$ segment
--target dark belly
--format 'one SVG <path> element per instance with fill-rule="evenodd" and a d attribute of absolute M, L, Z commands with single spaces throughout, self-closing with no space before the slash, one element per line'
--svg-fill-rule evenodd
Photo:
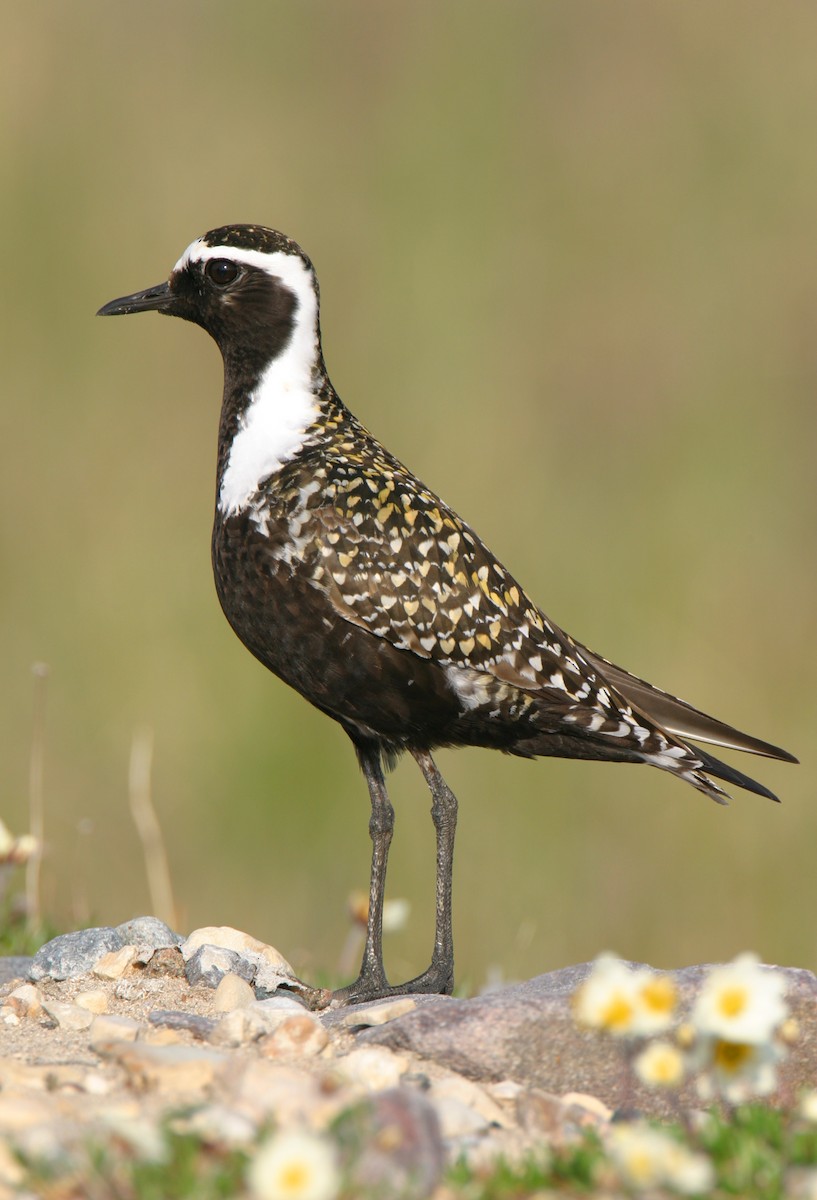
<path fill-rule="evenodd" d="M 349 733 L 375 737 L 393 746 L 425 748 L 459 742 L 461 707 L 439 666 L 399 648 L 340 617 L 323 591 L 310 582 L 305 572 L 276 557 L 274 541 L 258 533 L 246 518 L 216 523 L 212 545 L 215 582 L 222 609 L 235 633 L 255 657 L 313 704 L 339 721 Z"/>

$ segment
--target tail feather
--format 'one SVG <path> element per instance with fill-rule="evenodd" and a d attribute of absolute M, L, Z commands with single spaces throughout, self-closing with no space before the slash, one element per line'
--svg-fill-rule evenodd
<path fill-rule="evenodd" d="M 692 740 L 794 763 L 798 762 L 797 758 L 786 750 L 742 732 L 702 712 L 686 702 L 639 678 L 594 653 L 583 650 L 583 654 L 593 662 L 606 680 L 634 707 L 645 714 L 659 727 L 678 738 Z M 764 788 L 750 780 L 748 790 L 771 796 Z M 732 776 L 720 775 L 746 787 L 737 777 L 747 779 L 735 771 Z M 711 760 L 724 770 L 732 771 L 716 759 Z"/>

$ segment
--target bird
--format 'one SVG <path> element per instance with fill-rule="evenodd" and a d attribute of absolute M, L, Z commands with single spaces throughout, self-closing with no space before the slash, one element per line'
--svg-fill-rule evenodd
<path fill-rule="evenodd" d="M 224 361 L 224 386 L 218 433 L 216 503 L 212 537 L 212 563 L 219 602 L 233 630 L 256 659 L 342 727 L 351 740 L 369 791 L 372 855 L 366 937 L 358 979 L 334 991 L 326 1002 L 335 1007 L 408 993 L 453 993 L 452 870 L 458 803 L 432 756 L 441 747 L 486 747 L 529 758 L 544 756 L 652 765 L 665 770 L 720 803 L 729 799 L 721 781 L 776 801 L 774 793 L 693 742 L 796 762 L 791 753 L 733 728 L 591 651 L 551 621 L 471 527 L 380 443 L 342 402 L 329 379 L 322 352 L 318 279 L 312 262 L 297 243 L 279 231 L 253 223 L 216 227 L 189 244 L 163 283 L 108 302 L 98 315 L 122 315 L 151 311 L 193 322 L 215 339 Z M 382 924 L 387 864 L 395 819 L 385 773 L 405 751 L 415 759 L 429 789 L 436 837 L 435 936 L 430 966 L 405 984 L 390 984 L 383 963 Z"/>

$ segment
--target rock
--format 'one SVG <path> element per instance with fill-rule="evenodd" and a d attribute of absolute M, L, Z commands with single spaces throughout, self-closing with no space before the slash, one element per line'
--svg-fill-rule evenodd
<path fill-rule="evenodd" d="M 92 969 L 92 973 L 99 978 L 112 979 L 119 979 L 129 969 L 136 959 L 139 952 L 138 947 L 132 944 L 123 945 L 119 950 L 111 951 L 103 955 L 95 964 Z"/>
<path fill-rule="evenodd" d="M 259 966 L 263 963 L 279 968 L 294 978 L 292 969 L 280 953 L 272 947 L 247 934 L 228 926 L 204 927 L 194 930 L 180 946 L 185 962 L 189 960 L 200 946 L 207 945 L 220 947 L 234 951 Z"/>
<path fill-rule="evenodd" d="M 312 1057 L 320 1053 L 328 1045 L 329 1035 L 319 1019 L 309 1012 L 304 1012 L 286 1017 L 274 1032 L 264 1035 L 258 1042 L 259 1052 L 266 1058 Z"/>
<path fill-rule="evenodd" d="M 674 1096 L 643 1086 L 633 1079 L 620 1041 L 606 1034 L 577 1028 L 571 1008 L 571 995 L 593 968 L 590 963 L 542 975 L 524 983 L 468 1000 L 440 998 L 380 1027 L 366 1029 L 358 1035 L 358 1045 L 407 1050 L 481 1082 L 508 1080 L 551 1094 L 580 1092 L 592 1094 L 611 1108 L 632 1107 L 647 1115 L 671 1117 L 679 1100 L 682 1107 L 693 1108 L 700 1104 L 693 1081 Z M 814 1035 L 817 1006 L 817 978 L 807 970 L 768 967 L 786 975 L 787 1002 L 800 1031 L 800 1039 L 780 1066 L 778 1091 L 764 1100 L 776 1106 L 786 1103 L 786 1097 L 817 1085 L 817 1039 Z M 710 967 L 692 967 L 670 972 L 679 992 L 681 1013 L 688 1011 Z"/>
<path fill-rule="evenodd" d="M 487 1130 L 489 1124 L 483 1116 L 456 1098 L 443 1095 L 432 1102 L 439 1122 L 441 1135 L 445 1142 L 461 1141 L 474 1138 Z M 456 1149 L 452 1155 L 453 1159 L 458 1156 Z"/>
<path fill-rule="evenodd" d="M 393 999 L 388 999 L 370 1004 L 353 1006 L 341 1012 L 340 1024 L 348 1028 L 369 1027 L 380 1026 L 412 1011 L 418 1006 L 415 997 L 406 996 Z"/>
<path fill-rule="evenodd" d="M 338 1068 L 343 1076 L 366 1087 L 370 1091 L 378 1091 L 395 1087 L 408 1068 L 406 1057 L 374 1046 L 367 1046 L 354 1049 L 338 1061 Z"/>
<path fill-rule="evenodd" d="M 277 1128 L 309 1128 L 316 1130 L 324 1129 L 337 1114 L 338 1106 L 336 1098 L 322 1089 L 318 1078 L 290 1064 L 284 1064 L 254 1057 L 231 1056 L 229 1064 L 220 1078 L 222 1085 L 220 1099 L 230 1107 L 245 1114 L 258 1126 L 273 1121 Z"/>
<path fill-rule="evenodd" d="M 142 1022 L 126 1016 L 104 1013 L 95 1018 L 90 1027 L 90 1043 L 94 1050 L 116 1041 L 135 1041 L 139 1034 L 148 1028 Z"/>
<path fill-rule="evenodd" d="M 388 1200 L 426 1200 L 440 1180 L 445 1162 L 445 1155 L 438 1120 L 434 1109 L 422 1095 L 408 1089 L 390 1089 L 374 1096 L 341 1115 L 334 1128 L 340 1144 L 345 1176 L 349 1179 L 351 1195 L 371 1195 Z"/>
<path fill-rule="evenodd" d="M 29 973 L 33 960 L 32 956 L 0 956 L 0 994 L 7 985 L 15 986 L 29 978 Z"/>
<path fill-rule="evenodd" d="M 516 1123 L 511 1113 L 504 1110 L 488 1093 L 486 1089 L 459 1075 L 447 1074 L 431 1081 L 427 1094 L 430 1101 L 436 1106 L 442 1101 L 454 1101 L 480 1117 L 484 1126 L 489 1125 L 500 1127 L 513 1128 Z"/>
<path fill-rule="evenodd" d="M 133 944 L 142 947 L 147 947 L 154 951 L 178 946 L 185 940 L 182 936 L 175 933 L 163 922 L 154 916 L 143 916 L 124 923 L 116 927 L 115 931 L 120 937 L 123 944 Z"/>
<path fill-rule="evenodd" d="M 209 1039 L 213 1044 L 233 1047 L 257 1040 L 264 1035 L 272 1032 L 287 1019 L 304 1011 L 298 1002 L 288 997 L 275 997 L 267 1000 L 257 1001 L 228 1013 L 218 1021 L 209 1035 Z"/>
<path fill-rule="evenodd" d="M 75 1002 L 78 1006 L 87 1010 L 95 1014 L 100 1014 L 108 1011 L 109 1003 L 107 992 L 103 989 L 89 989 L 78 994 L 75 998 Z"/>
<path fill-rule="evenodd" d="M 213 1019 L 192 1012 L 161 1010 L 155 1010 L 150 1013 L 148 1018 L 151 1025 L 167 1027 L 175 1031 L 185 1031 L 203 1039 L 209 1038 L 216 1024 Z"/>
<path fill-rule="evenodd" d="M 151 977 L 181 977 L 185 975 L 185 963 L 179 947 L 175 946 L 156 950 L 145 965 L 145 975 Z"/>
<path fill-rule="evenodd" d="M 42 1002 L 42 1006 L 45 1012 L 60 1028 L 68 1030 L 81 1030 L 89 1028 L 94 1018 L 93 1013 L 74 1004 L 61 1001 L 44 998 Z"/>
<path fill-rule="evenodd" d="M 213 1008 L 219 1012 L 229 1012 L 255 1002 L 255 994 L 252 988 L 245 979 L 233 974 L 226 974 L 217 985 L 213 999 Z"/>
<path fill-rule="evenodd" d="M 201 1108 L 182 1119 L 176 1119 L 173 1124 L 174 1132 L 188 1134 L 198 1137 L 210 1146 L 243 1147 L 255 1142 L 258 1136 L 258 1125 L 245 1114 L 219 1103 L 214 1103 Z"/>
<path fill-rule="evenodd" d="M 29 978 L 35 982 L 45 979 L 62 980 L 75 977 L 89 972 L 102 956 L 111 951 L 119 950 L 123 944 L 121 936 L 112 927 L 98 927 L 60 935 L 45 944 L 34 957 L 29 972 Z"/>
<path fill-rule="evenodd" d="M 34 1019 L 42 1013 L 41 996 L 35 985 L 31 984 L 21 984 L 7 995 L 3 1002 L 2 1007 L 13 1013 L 19 1018 L 29 1017 Z"/>
<path fill-rule="evenodd" d="M 216 1073 L 224 1065 L 225 1057 L 217 1051 L 194 1046 L 180 1045 L 157 1046 L 138 1042 L 117 1041 L 99 1048 L 99 1052 L 119 1063 L 126 1073 L 132 1085 L 140 1090 L 152 1089 L 175 1096 L 192 1094 L 199 1100 L 202 1093 L 212 1086 Z"/>
<path fill-rule="evenodd" d="M 227 975 L 237 976 L 246 981 L 251 981 L 255 976 L 257 965 L 236 951 L 213 945 L 207 944 L 198 947 L 186 962 L 185 973 L 189 983 L 194 986 L 200 983 L 215 989 Z"/>
<path fill-rule="evenodd" d="M 164 990 L 164 986 L 161 978 L 146 978 L 141 974 L 137 976 L 123 978 L 116 982 L 114 990 L 115 999 L 125 1002 L 139 1002 L 151 995 L 161 995 Z"/>

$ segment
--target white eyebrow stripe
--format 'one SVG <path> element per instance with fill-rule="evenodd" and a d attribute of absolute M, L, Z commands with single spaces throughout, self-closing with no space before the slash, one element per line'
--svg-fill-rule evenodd
<path fill-rule="evenodd" d="M 222 258 L 256 268 L 281 281 L 294 292 L 303 309 L 307 293 L 314 296 L 315 284 L 314 276 L 299 255 L 277 251 L 270 253 L 227 246 L 209 246 L 198 238 L 184 252 L 173 268 L 173 272 L 183 270 L 190 264 Z"/>

